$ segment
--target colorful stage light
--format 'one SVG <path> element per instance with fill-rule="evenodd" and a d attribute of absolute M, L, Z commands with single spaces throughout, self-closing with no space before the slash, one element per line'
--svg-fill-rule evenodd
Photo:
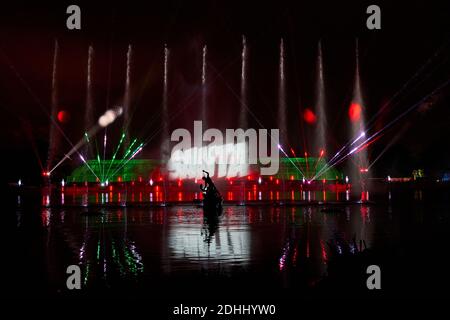
<path fill-rule="evenodd" d="M 66 111 L 64 110 L 62 110 L 57 113 L 57 120 L 61 123 L 67 123 L 70 119 L 70 114 Z"/>
<path fill-rule="evenodd" d="M 352 122 L 356 122 L 360 120 L 361 116 L 362 108 L 360 104 L 356 103 L 351 103 L 351 104 L 348 111 L 349 117 Z"/>
<path fill-rule="evenodd" d="M 303 117 L 304 121 L 308 123 L 309 124 L 313 124 L 317 121 L 317 117 L 311 109 L 307 108 L 306 108 L 303 113 Z"/>

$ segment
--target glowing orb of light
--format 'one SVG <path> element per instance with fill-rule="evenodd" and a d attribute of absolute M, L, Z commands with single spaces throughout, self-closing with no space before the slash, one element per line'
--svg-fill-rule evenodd
<path fill-rule="evenodd" d="M 356 122 L 360 120 L 361 116 L 362 108 L 360 104 L 356 103 L 351 103 L 348 112 L 349 117 L 352 122 Z"/>
<path fill-rule="evenodd" d="M 61 123 L 67 123 L 70 119 L 70 114 L 66 111 L 64 110 L 62 110 L 57 113 L 57 120 Z"/>
<path fill-rule="evenodd" d="M 314 124 L 316 122 L 317 118 L 317 117 L 311 109 L 307 108 L 306 108 L 303 113 L 303 115 L 304 121 L 310 124 Z"/>

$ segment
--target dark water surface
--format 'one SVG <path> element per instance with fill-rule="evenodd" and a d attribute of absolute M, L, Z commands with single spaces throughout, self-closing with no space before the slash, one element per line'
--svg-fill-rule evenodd
<path fill-rule="evenodd" d="M 155 295 L 162 297 L 219 295 L 229 291 L 238 296 L 261 295 L 276 297 L 297 295 L 312 296 L 352 292 L 355 288 L 365 291 L 365 263 L 379 264 L 382 270 L 382 296 L 441 296 L 449 282 L 448 265 L 450 214 L 449 191 L 425 192 L 418 197 L 416 191 L 401 191 L 376 195 L 373 204 L 344 203 L 324 206 L 320 205 L 280 206 L 265 205 L 245 206 L 225 206 L 220 217 L 204 217 L 202 209 L 192 205 L 179 206 L 130 208 L 125 207 L 88 209 L 77 207 L 41 208 L 39 196 L 22 196 L 20 206 L 17 206 L 16 194 L 10 195 L 4 221 L 8 239 L 3 252 L 7 287 L 12 296 L 52 297 L 65 296 L 129 296 L 136 297 Z M 66 289 L 66 267 L 73 264 L 81 266 L 83 291 L 74 293 Z M 364 243 L 371 253 L 368 259 L 356 262 L 339 259 L 339 254 L 352 256 Z M 335 273 L 328 269 L 337 262 L 342 264 Z M 347 279 L 357 287 L 346 286 Z"/>

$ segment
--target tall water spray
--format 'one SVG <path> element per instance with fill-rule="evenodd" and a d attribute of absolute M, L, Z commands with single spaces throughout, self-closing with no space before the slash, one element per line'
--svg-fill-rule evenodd
<path fill-rule="evenodd" d="M 124 128 L 125 138 L 123 146 L 123 150 L 127 150 L 129 146 L 130 142 L 129 134 L 130 116 L 131 93 L 130 82 L 131 73 L 132 55 L 132 47 L 130 43 L 127 52 L 126 72 L 125 87 L 124 98 L 123 102 Z"/>
<path fill-rule="evenodd" d="M 166 162 L 169 158 L 170 148 L 169 141 L 170 137 L 169 136 L 169 129 L 168 122 L 169 124 L 168 97 L 168 82 L 169 60 L 169 50 L 165 44 L 164 51 L 164 67 L 163 82 L 163 86 L 162 119 L 161 147 L 161 159 Z"/>
<path fill-rule="evenodd" d="M 204 45 L 202 55 L 202 96 L 201 109 L 202 107 L 201 114 L 201 118 L 203 122 L 203 128 L 208 128 L 207 119 L 207 90 L 206 86 L 207 76 L 207 47 L 208 46 Z"/>
<path fill-rule="evenodd" d="M 56 155 L 59 144 L 60 139 L 60 135 L 56 127 L 57 116 L 58 110 L 58 85 L 57 81 L 58 76 L 57 69 L 59 49 L 59 45 L 57 40 L 55 40 L 53 59 L 52 80 L 51 105 L 51 118 L 49 136 L 49 144 L 47 162 L 46 166 L 47 168 L 46 172 L 49 172 L 53 165 L 54 160 Z"/>
<path fill-rule="evenodd" d="M 279 55 L 279 80 L 278 103 L 278 111 L 277 124 L 280 131 L 280 141 L 281 145 L 288 145 L 287 132 L 287 128 L 286 111 L 287 107 L 286 98 L 286 93 L 285 70 L 285 59 L 284 42 L 282 38 L 280 42 Z"/>
<path fill-rule="evenodd" d="M 94 51 L 92 46 L 89 46 L 88 53 L 87 71 L 86 86 L 86 106 L 84 118 L 84 129 L 87 133 L 94 124 L 94 114 L 93 91 L 92 83 L 93 73 L 93 67 Z M 90 144 L 86 144 L 84 148 L 84 154 L 87 159 L 89 151 Z"/>
<path fill-rule="evenodd" d="M 326 150 L 326 138 L 327 118 L 325 108 L 325 92 L 324 79 L 323 68 L 322 45 L 320 40 L 318 46 L 317 68 L 316 85 L 316 92 L 315 103 L 317 118 L 318 119 L 316 132 L 314 136 L 314 150 L 310 150 L 313 156 L 320 155 L 322 150 Z"/>
<path fill-rule="evenodd" d="M 352 137 L 357 137 L 361 135 L 361 133 L 365 132 L 365 115 L 364 100 L 362 96 L 360 74 L 358 40 L 356 40 L 355 53 L 356 62 L 355 71 L 355 80 L 352 100 L 349 111 L 349 115 L 351 120 L 351 133 Z M 357 162 L 349 162 L 351 168 L 350 174 L 354 182 L 359 181 L 361 182 L 361 187 L 363 190 L 367 187 L 366 183 L 369 179 L 370 172 L 366 172 L 365 170 L 368 166 L 368 157 L 367 148 L 361 149 L 354 158 Z"/>
<path fill-rule="evenodd" d="M 248 59 L 246 39 L 245 36 L 242 36 L 242 42 L 241 65 L 241 101 L 240 110 L 239 127 L 245 129 L 248 127 L 247 108 L 248 108 L 247 93 L 247 59 Z"/>

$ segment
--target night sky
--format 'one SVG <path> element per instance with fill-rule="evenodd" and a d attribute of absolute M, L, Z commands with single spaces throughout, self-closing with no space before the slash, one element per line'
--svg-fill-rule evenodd
<path fill-rule="evenodd" d="M 246 35 L 249 51 L 248 104 L 265 128 L 276 128 L 278 85 L 279 40 L 283 37 L 286 48 L 286 65 L 289 143 L 297 150 L 305 150 L 304 142 L 312 138 L 304 135 L 306 124 L 302 120 L 301 111 L 314 105 L 317 50 L 317 42 L 322 39 L 330 154 L 349 140 L 350 122 L 346 112 L 351 102 L 355 71 L 355 39 L 359 38 L 361 80 L 366 118 L 370 118 L 410 80 L 408 85 L 376 121 L 375 128 L 380 128 L 450 78 L 450 5 L 442 1 L 329 1 L 316 1 L 287 2 L 231 1 L 183 1 L 161 2 L 151 1 L 99 2 L 61 1 L 56 5 L 43 3 L 28 5 L 23 2 L 3 3 L 0 13 L 0 108 L 3 120 L 0 135 L 0 150 L 3 164 L 9 168 L 2 175 L 8 182 L 21 178 L 27 181 L 39 181 L 39 160 L 45 162 L 48 144 L 53 48 L 55 39 L 59 40 L 60 50 L 58 89 L 60 109 L 69 112 L 70 120 L 61 126 L 74 143 L 82 137 L 86 86 L 86 66 L 88 45 L 94 46 L 94 89 L 96 114 L 100 115 L 106 108 L 121 104 L 123 97 L 127 46 L 132 43 L 134 52 L 132 75 L 132 135 L 145 140 L 159 128 L 162 97 L 163 50 L 165 42 L 171 50 L 169 81 L 169 109 L 173 117 L 169 131 L 181 127 L 191 128 L 200 113 L 202 45 L 208 45 L 208 105 L 210 126 L 222 129 L 238 127 L 239 110 L 240 74 L 241 35 Z M 369 159 L 375 159 L 391 141 L 391 146 L 374 167 L 374 176 L 409 176 L 414 168 L 424 168 L 427 174 L 437 175 L 450 168 L 450 91 L 448 86 L 396 124 L 369 148 Z M 366 30 L 366 7 L 377 3 L 382 9 L 382 30 Z M 81 31 L 66 29 L 66 7 L 71 4 L 81 5 Z M 146 147 L 141 157 L 156 157 L 161 139 L 156 135 Z M 120 122 L 110 126 L 112 139 L 120 127 Z M 257 121 L 249 116 L 250 127 L 258 128 Z M 67 152 L 71 147 L 65 142 L 60 153 Z"/>

